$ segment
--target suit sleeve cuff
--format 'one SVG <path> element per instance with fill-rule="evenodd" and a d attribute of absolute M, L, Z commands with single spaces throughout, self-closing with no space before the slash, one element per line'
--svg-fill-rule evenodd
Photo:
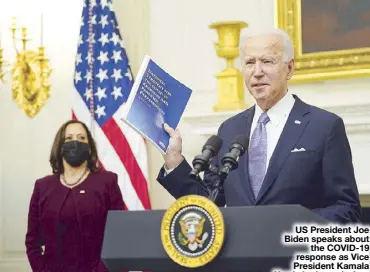
<path fill-rule="evenodd" d="M 188 163 L 185 158 L 184 158 L 179 165 L 172 169 L 166 170 L 165 166 L 162 167 L 157 177 L 157 181 L 166 187 L 167 184 L 170 184 L 173 176 L 179 177 L 187 177 L 190 172 L 192 168 L 191 167 Z"/>
<path fill-rule="evenodd" d="M 183 155 L 182 158 L 182 159 L 178 165 L 172 168 L 168 169 L 164 163 L 163 168 L 164 172 L 163 173 L 164 177 L 166 176 L 178 167 L 184 160 L 185 159 Z"/>

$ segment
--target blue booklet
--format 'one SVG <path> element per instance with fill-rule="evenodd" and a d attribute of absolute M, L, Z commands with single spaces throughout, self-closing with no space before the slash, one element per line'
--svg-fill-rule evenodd
<path fill-rule="evenodd" d="M 126 104 L 125 110 L 120 119 L 127 124 L 155 145 L 163 154 L 166 153 L 169 143 L 169 136 L 162 126 L 166 123 L 172 128 L 176 129 L 183 114 L 192 93 L 192 90 L 177 80 L 156 63 L 150 56 L 145 56 L 138 73 Z"/>

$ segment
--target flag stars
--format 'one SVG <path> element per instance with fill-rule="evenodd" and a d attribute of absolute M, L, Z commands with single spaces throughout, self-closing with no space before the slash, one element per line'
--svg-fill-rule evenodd
<path fill-rule="evenodd" d="M 91 52 L 89 51 L 87 55 L 86 59 L 88 62 L 88 64 L 91 64 L 93 61 L 93 57 Z"/>
<path fill-rule="evenodd" d="M 87 70 L 86 74 L 84 78 L 85 78 L 87 83 L 91 82 L 89 81 L 92 80 L 92 72 Z"/>
<path fill-rule="evenodd" d="M 76 84 L 83 79 L 81 77 L 81 72 L 76 72 L 74 78 Z"/>
<path fill-rule="evenodd" d="M 120 45 L 123 49 L 124 47 L 124 42 L 122 38 L 120 41 Z"/>
<path fill-rule="evenodd" d="M 111 41 L 115 44 L 113 45 L 118 45 L 116 44 L 120 43 L 120 37 L 115 33 L 113 33 L 112 36 Z"/>
<path fill-rule="evenodd" d="M 127 73 L 126 71 L 125 76 L 129 78 L 130 81 L 132 81 L 132 75 L 129 69 L 127 69 Z"/>
<path fill-rule="evenodd" d="M 100 82 L 100 84 L 103 80 L 108 79 L 107 73 L 108 71 L 109 70 L 99 69 L 99 73 L 95 76 L 98 78 L 99 78 Z"/>
<path fill-rule="evenodd" d="M 115 28 L 115 22 L 112 18 L 110 21 L 113 27 L 114 30 Z"/>
<path fill-rule="evenodd" d="M 108 0 L 101 0 L 101 5 L 103 10 L 105 7 L 109 7 Z"/>
<path fill-rule="evenodd" d="M 86 41 L 86 42 L 91 43 L 89 42 L 93 43 L 96 43 L 95 38 L 95 33 L 94 33 L 90 36 L 89 37 Z"/>
<path fill-rule="evenodd" d="M 79 47 L 81 45 L 85 42 L 83 42 L 83 38 L 82 33 L 79 37 L 78 44 Z"/>
<path fill-rule="evenodd" d="M 102 26 L 103 30 L 105 27 L 105 26 L 109 24 L 108 19 L 108 15 L 103 15 L 101 18 L 100 22 L 99 22 Z"/>
<path fill-rule="evenodd" d="M 87 88 L 85 91 L 84 95 L 87 102 L 88 101 L 92 98 L 92 89 L 91 88 Z"/>
<path fill-rule="evenodd" d="M 80 53 L 79 52 L 76 56 L 76 65 L 80 65 L 78 64 L 82 63 L 82 54 Z"/>
<path fill-rule="evenodd" d="M 91 0 L 90 2 L 92 7 L 96 7 L 97 5 L 96 0 Z"/>
<path fill-rule="evenodd" d="M 115 87 L 113 87 L 114 91 L 110 94 L 113 95 L 115 100 L 119 99 L 117 98 L 119 97 L 123 97 L 122 92 L 122 88 L 120 87 L 113 86 Z"/>
<path fill-rule="evenodd" d="M 101 66 L 102 64 L 103 66 L 104 62 L 109 62 L 108 56 L 108 52 L 106 52 L 100 51 L 100 54 L 98 58 L 97 59 L 101 62 Z"/>
<path fill-rule="evenodd" d="M 121 73 L 121 69 L 113 69 L 113 75 L 111 77 L 115 79 L 115 82 L 119 81 L 118 80 L 123 78 Z"/>
<path fill-rule="evenodd" d="M 121 51 L 113 51 L 113 55 L 112 58 L 115 62 L 116 63 L 120 60 L 122 60 L 121 53 Z"/>
<path fill-rule="evenodd" d="M 102 100 L 100 99 L 107 98 L 107 95 L 105 94 L 106 90 L 106 88 L 102 88 L 98 87 L 98 90 L 95 94 L 95 96 L 97 96 L 100 102 Z"/>
<path fill-rule="evenodd" d="M 96 17 L 96 15 L 93 15 L 91 20 L 93 25 L 97 24 Z"/>
<path fill-rule="evenodd" d="M 109 6 L 110 11 L 114 11 L 113 6 L 113 4 L 110 0 L 108 3 L 108 8 Z"/>
<path fill-rule="evenodd" d="M 98 116 L 98 118 L 102 118 L 101 117 L 106 115 L 105 110 L 106 107 L 104 106 L 97 105 L 97 109 L 95 110 L 95 114 L 99 115 Z"/>
<path fill-rule="evenodd" d="M 99 41 L 99 43 L 100 41 L 103 47 L 106 43 L 109 43 L 108 33 L 102 33 L 100 38 Z"/>
<path fill-rule="evenodd" d="M 126 55 L 124 47 L 124 42 L 120 35 L 119 29 L 113 11 L 113 7 L 112 0 L 90 0 L 84 1 L 84 9 L 81 17 L 82 21 L 79 36 L 76 37 L 78 41 L 78 48 L 75 57 L 75 72 L 73 75 L 73 82 L 75 87 L 88 109 L 92 108 L 95 119 L 99 125 L 102 125 L 114 115 L 120 107 L 127 99 L 127 95 L 130 91 L 133 82 L 133 78 Z"/>

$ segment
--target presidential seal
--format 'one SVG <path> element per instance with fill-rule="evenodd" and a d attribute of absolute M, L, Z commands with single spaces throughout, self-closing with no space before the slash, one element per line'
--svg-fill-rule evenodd
<path fill-rule="evenodd" d="M 225 227 L 222 213 L 218 207 L 210 200 L 204 197 L 195 195 L 190 195 L 180 198 L 171 205 L 164 215 L 161 226 L 161 238 L 164 249 L 170 258 L 175 262 L 184 267 L 193 268 L 203 266 L 212 261 L 219 253 L 223 245 L 225 233 Z"/>

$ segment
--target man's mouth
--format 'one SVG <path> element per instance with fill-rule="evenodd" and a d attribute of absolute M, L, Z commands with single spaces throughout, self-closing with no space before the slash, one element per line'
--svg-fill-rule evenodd
<path fill-rule="evenodd" d="M 251 87 L 259 87 L 268 86 L 268 84 L 262 83 L 256 83 L 251 85 L 253 86 Z"/>

